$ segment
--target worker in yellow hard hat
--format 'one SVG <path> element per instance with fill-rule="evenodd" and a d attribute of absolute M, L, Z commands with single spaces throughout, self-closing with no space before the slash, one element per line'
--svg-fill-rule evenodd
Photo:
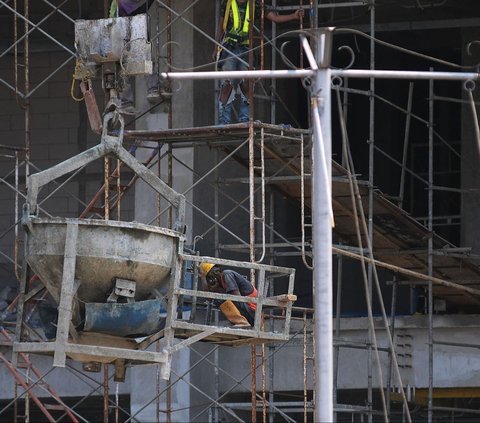
<path fill-rule="evenodd" d="M 248 69 L 248 62 L 250 19 L 251 11 L 255 19 L 261 17 L 262 7 L 260 0 L 251 1 L 247 0 L 222 0 L 220 6 L 220 17 L 217 28 L 216 41 L 223 47 L 214 46 L 213 57 L 217 64 L 217 69 L 224 71 L 239 71 Z M 231 124 L 232 106 L 237 92 L 240 97 L 239 122 L 249 122 L 249 116 L 248 83 L 243 80 L 235 80 L 227 79 L 222 82 L 219 96 L 218 111 L 218 118 L 219 124 Z M 266 19 L 276 23 L 282 23 L 302 19 L 305 11 L 301 8 L 290 14 L 278 14 L 270 7 L 264 5 L 264 15 Z M 252 2 L 253 11 L 249 10 Z"/>
<path fill-rule="evenodd" d="M 203 289 L 212 292 L 225 293 L 233 295 L 246 296 L 256 298 L 258 294 L 256 289 L 246 277 L 232 270 L 222 270 L 219 265 L 204 262 L 199 265 L 199 275 L 201 279 Z M 252 327 L 254 323 L 256 304 L 252 303 L 234 302 L 230 300 L 226 300 L 221 303 L 219 307 L 222 312 L 234 327 Z"/>

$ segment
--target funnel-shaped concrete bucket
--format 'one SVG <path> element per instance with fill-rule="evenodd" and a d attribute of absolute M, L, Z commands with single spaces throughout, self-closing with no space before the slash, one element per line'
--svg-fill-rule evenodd
<path fill-rule="evenodd" d="M 87 336 L 87 318 L 83 316 L 84 303 L 109 304 L 120 296 L 122 307 L 102 308 L 108 318 L 120 329 L 127 319 L 118 317 L 118 326 L 113 318 L 117 309 L 132 311 L 127 305 L 145 300 L 163 287 L 168 287 L 170 294 L 173 286 L 179 286 L 185 227 L 185 197 L 172 189 L 153 172 L 122 147 L 124 124 L 123 118 L 114 110 L 105 115 L 101 143 L 48 169 L 29 176 L 27 183 L 27 197 L 22 220 L 26 233 L 25 241 L 26 247 L 25 260 L 42 282 L 58 305 L 58 315 L 55 342 L 23 342 L 29 334 L 23 332 L 24 304 L 29 288 L 27 281 L 27 271 L 22 272 L 22 292 L 17 319 L 19 342 L 15 343 L 16 352 L 31 352 L 54 353 L 54 366 L 64 367 L 67 355 L 82 361 L 112 362 L 118 359 L 146 363 L 158 363 L 162 365 L 163 378 L 169 378 L 171 352 L 139 351 L 135 345 L 125 345 L 124 339 L 117 336 L 109 340 L 101 336 L 93 338 Z M 119 159 L 162 198 L 167 201 L 172 210 L 171 228 L 163 228 L 132 222 L 85 219 L 51 218 L 39 217 L 40 207 L 38 195 L 42 187 L 99 159 L 107 156 Z M 171 320 L 177 304 L 174 297 L 168 304 L 166 321 Z M 160 326 L 158 312 L 156 316 L 146 316 L 149 324 L 152 319 L 157 325 L 148 325 L 156 331 Z M 173 331 L 169 330 L 166 345 L 173 346 Z M 158 307 L 152 309 L 159 311 L 161 302 L 158 298 Z M 96 328 L 88 328 L 95 333 Z"/>
<path fill-rule="evenodd" d="M 46 170 L 32 175 L 28 179 L 27 201 L 24 210 L 23 223 L 28 234 L 26 238 L 27 247 L 26 260 L 45 285 L 55 300 L 59 300 L 65 277 L 74 278 L 80 282 L 76 297 L 81 302 L 105 302 L 113 289 L 115 279 L 125 279 L 136 283 L 135 301 L 145 299 L 154 288 L 159 288 L 164 284 L 176 259 L 183 240 L 185 209 L 185 197 L 175 191 L 122 147 L 124 124 L 123 118 L 116 112 L 109 112 L 104 117 L 102 138 L 100 144 Z M 39 218 L 38 195 L 41 188 L 52 181 L 85 166 L 91 162 L 107 156 L 112 156 L 117 158 L 131 169 L 140 178 L 171 204 L 175 217 L 174 228 L 162 228 L 131 222 L 83 219 Z M 67 245 L 67 227 L 76 226 L 74 239 Z M 65 261 L 74 256 L 75 269 L 64 270 Z M 119 126 L 117 135 L 109 135 L 108 129 L 115 121 Z"/>
<path fill-rule="evenodd" d="M 80 283 L 76 297 L 81 302 L 105 302 L 115 286 L 113 281 L 117 278 L 130 280 L 136 282 L 135 301 L 146 299 L 154 288 L 158 289 L 167 284 L 171 269 L 177 259 L 179 234 L 172 230 L 131 222 L 108 221 L 87 219 L 30 218 L 30 232 L 27 238 L 27 247 L 26 260 L 45 285 L 55 300 L 59 301 L 62 283 L 67 224 L 78 224 L 78 233 L 76 243 L 76 254 L 75 277 Z"/>

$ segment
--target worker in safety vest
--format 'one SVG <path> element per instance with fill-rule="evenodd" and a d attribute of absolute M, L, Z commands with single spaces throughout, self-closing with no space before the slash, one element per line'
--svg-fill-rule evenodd
<path fill-rule="evenodd" d="M 256 289 L 246 277 L 232 270 L 222 270 L 220 266 L 205 262 L 200 264 L 199 269 L 199 273 L 202 283 L 203 290 L 220 293 L 225 293 L 233 295 L 246 296 L 256 298 L 258 294 Z M 227 319 L 236 327 L 252 327 L 254 323 L 256 304 L 252 303 L 234 302 L 230 300 L 225 300 L 218 306 Z"/>
<path fill-rule="evenodd" d="M 112 0 L 110 7 L 109 14 L 109 18 L 134 16 L 139 14 L 146 13 L 155 0 Z M 158 103 L 161 99 L 165 100 L 171 97 L 171 93 L 166 87 L 164 82 L 159 80 L 157 69 L 158 69 L 158 61 L 154 61 L 155 70 L 152 75 L 146 75 L 145 80 L 147 87 L 147 100 L 151 103 Z M 137 112 L 134 106 L 134 97 L 132 87 L 134 81 L 134 77 L 128 77 L 124 83 L 124 88 L 120 95 L 121 103 L 120 111 L 125 114 L 136 114 Z"/>
<path fill-rule="evenodd" d="M 220 17 L 216 37 L 216 41 L 226 48 L 219 48 L 216 44 L 213 54 L 214 59 L 217 63 L 217 70 L 229 71 L 248 70 L 249 33 L 251 12 L 250 7 L 251 0 L 222 0 L 220 8 Z M 222 83 L 219 98 L 219 113 L 218 120 L 220 125 L 231 124 L 232 104 L 237 92 L 241 99 L 238 122 L 249 122 L 248 82 L 242 80 L 240 81 L 226 79 Z M 290 14 L 280 15 L 264 6 L 264 16 L 269 20 L 276 23 L 285 23 L 296 19 L 301 20 L 305 14 L 302 8 Z M 253 4 L 254 10 L 252 15 L 256 18 L 261 17 L 261 5 L 259 0 L 254 0 Z"/>

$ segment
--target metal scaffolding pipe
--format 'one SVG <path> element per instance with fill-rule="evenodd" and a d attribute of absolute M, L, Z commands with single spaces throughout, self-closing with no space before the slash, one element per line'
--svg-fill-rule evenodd
<path fill-rule="evenodd" d="M 164 79 L 181 80 L 194 80 L 203 79 L 207 80 L 222 79 L 228 79 L 232 78 L 237 79 L 276 78 L 295 78 L 314 77 L 315 72 L 311 70 L 253 70 L 249 71 L 218 71 L 196 72 L 162 72 L 160 77 Z"/>
<path fill-rule="evenodd" d="M 480 290 L 464 286 L 460 284 L 424 274 L 384 262 L 349 251 L 336 247 L 332 247 L 332 252 L 360 260 L 371 262 L 377 266 L 385 268 L 395 272 L 401 273 L 405 275 L 420 279 L 424 281 L 431 281 L 436 284 L 453 288 L 465 293 L 471 294 L 480 297 Z"/>
<path fill-rule="evenodd" d="M 313 277 L 315 289 L 314 299 L 315 317 L 315 366 L 317 370 L 317 384 L 315 394 L 315 417 L 317 421 L 328 422 L 333 421 L 333 364 L 332 315 L 333 311 L 332 286 L 332 238 L 331 215 L 331 199 L 327 188 L 332 183 L 329 179 L 325 181 L 325 175 L 331 176 L 331 160 L 321 162 L 321 149 L 320 142 L 324 143 L 323 148 L 326 158 L 331 158 L 331 130 L 330 69 L 325 68 L 317 71 L 314 96 L 320 96 L 315 103 L 312 95 L 312 113 L 318 112 L 322 124 L 321 128 L 316 124 L 314 128 L 314 155 L 312 201 L 312 208 L 313 224 L 312 233 L 314 248 L 314 264 Z M 323 46 L 319 42 L 318 55 L 323 54 Z M 325 172 L 324 166 L 329 166 L 328 173 Z"/>
<path fill-rule="evenodd" d="M 374 159 L 375 143 L 375 78 L 370 77 L 369 86 L 369 118 L 368 153 L 369 157 L 368 162 L 368 237 L 370 245 L 373 245 L 373 211 L 374 181 L 374 167 L 375 163 Z M 368 422 L 372 423 L 373 419 L 372 413 L 373 401 L 373 350 L 369 347 L 368 352 L 367 374 L 368 390 L 367 391 Z M 375 13 L 376 9 L 375 0 L 372 0 L 370 9 L 370 59 L 369 70 L 375 70 Z M 373 270 L 372 263 L 368 263 L 368 278 L 367 282 L 368 290 L 366 294 L 369 298 L 368 302 L 371 306 L 373 299 Z M 374 347 L 377 348 L 376 341 L 376 335 L 372 333 L 375 329 L 373 325 L 369 325 L 368 330 L 368 338 L 370 343 L 375 343 Z M 378 358 L 377 350 L 376 354 Z"/>
<path fill-rule="evenodd" d="M 428 143 L 428 205 L 428 231 L 433 234 L 433 195 L 434 169 L 433 156 L 434 152 L 433 137 L 434 104 L 433 97 L 434 87 L 432 79 L 429 83 L 429 120 Z M 428 388 L 428 422 L 431 423 L 433 420 L 433 370 L 433 292 L 433 283 L 431 279 L 428 282 L 428 379 L 429 383 Z M 433 237 L 430 236 L 427 243 L 428 247 L 428 254 L 427 263 L 429 276 L 433 276 Z M 432 67 L 430 70 L 433 71 Z"/>
<path fill-rule="evenodd" d="M 330 69 L 331 76 L 353 78 L 403 79 L 432 80 L 466 81 L 480 79 L 480 73 L 474 72 L 429 72 L 417 71 L 373 70 L 350 69 L 346 70 L 340 69 Z M 297 69 L 299 70 L 263 70 L 241 71 L 219 71 L 197 72 L 162 72 L 160 76 L 164 79 L 181 80 L 194 80 L 203 79 L 207 80 L 216 79 L 243 79 L 270 78 L 274 79 L 283 78 L 306 78 L 315 76 L 315 70 Z"/>
<path fill-rule="evenodd" d="M 347 69 L 349 70 L 337 69 L 332 69 L 332 76 L 346 77 L 351 78 L 371 78 L 371 77 L 379 79 L 406 79 L 429 80 L 446 80 L 457 81 L 476 80 L 480 78 L 480 73 L 474 72 L 435 72 L 417 71 L 373 70 Z"/>

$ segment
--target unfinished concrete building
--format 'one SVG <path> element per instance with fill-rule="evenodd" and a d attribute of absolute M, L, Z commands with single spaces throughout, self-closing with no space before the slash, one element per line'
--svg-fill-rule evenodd
<path fill-rule="evenodd" d="M 0 0 L 0 421 L 148 422 L 167 421 L 392 421 L 478 421 L 480 389 L 479 323 L 480 281 L 478 230 L 480 135 L 476 104 L 480 59 L 480 4 L 472 0 L 258 0 L 262 13 L 250 32 L 249 69 L 237 77 L 250 83 L 250 122 L 217 125 L 220 80 L 233 75 L 216 71 L 212 56 L 220 13 L 221 0 L 155 0 L 146 13 L 130 18 L 108 18 L 110 3 L 87 0 Z M 207 261 L 242 272 L 257 286 L 258 298 L 238 301 L 257 305 L 251 328 L 232 328 L 216 305 L 232 295 L 201 290 L 197 264 Z M 114 93 L 128 80 L 133 88 L 136 114 L 120 115 Z M 265 18 L 271 8 L 281 15 L 304 9 L 304 18 L 277 25 Z M 148 102 L 148 73 L 158 76 L 160 99 Z"/>

